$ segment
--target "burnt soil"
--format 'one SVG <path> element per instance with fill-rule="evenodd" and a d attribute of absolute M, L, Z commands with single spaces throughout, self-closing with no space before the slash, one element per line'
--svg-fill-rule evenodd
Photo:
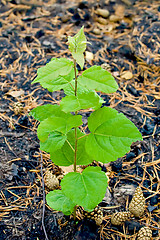
<path fill-rule="evenodd" d="M 143 141 L 132 144 L 131 151 L 122 158 L 110 164 L 104 165 L 94 162 L 93 165 L 99 165 L 106 172 L 109 179 L 109 186 L 104 199 L 100 205 L 104 216 L 102 225 L 98 227 L 94 221 L 83 219 L 80 213 L 75 225 L 72 216 L 66 217 L 61 213 L 56 212 L 45 205 L 45 211 L 44 222 L 48 239 L 77 239 L 81 240 L 100 239 L 136 239 L 136 234 L 142 226 L 149 226 L 152 231 L 152 239 L 160 239 L 159 226 L 160 212 L 159 208 L 160 164 L 160 81 L 159 75 L 160 49 L 159 41 L 160 31 L 160 9 L 158 1 L 113 0 L 103 1 L 62 1 L 0 0 L 0 73 L 1 77 L 0 84 L 0 240 L 7 239 L 40 240 L 45 239 L 42 223 L 43 198 L 42 181 L 39 147 L 39 141 L 36 135 L 37 122 L 28 115 L 29 111 L 39 105 L 60 101 L 64 95 L 62 91 L 50 93 L 38 84 L 31 85 L 31 81 L 36 77 L 37 69 L 49 62 L 52 57 L 71 57 L 67 47 L 67 36 L 73 36 L 84 25 L 85 33 L 91 45 L 87 45 L 87 51 L 94 54 L 91 58 L 86 57 L 85 69 L 95 64 L 100 65 L 104 63 L 108 64 L 108 70 L 112 73 L 119 85 L 119 89 L 116 93 L 107 95 L 100 93 L 106 102 L 105 105 L 115 108 L 126 115 L 138 128 L 143 136 Z M 119 227 L 111 225 L 110 218 L 112 213 L 126 210 L 137 186 L 141 186 L 146 202 L 145 214 L 140 218 L 133 218 Z M 48 154 L 43 153 L 43 174 L 48 168 L 56 174 L 61 174 L 62 170 L 51 162 Z M 104 18 L 96 14 L 97 8 L 108 9 L 110 17 Z M 82 110 L 84 122 L 83 129 L 87 129 L 87 118 L 91 112 Z M 45 186 L 45 193 L 49 191 Z M 21 108 L 16 104 L 21 103 Z"/>

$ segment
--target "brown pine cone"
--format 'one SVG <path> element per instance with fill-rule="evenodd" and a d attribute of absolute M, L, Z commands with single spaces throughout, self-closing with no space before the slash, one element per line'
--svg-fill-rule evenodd
<path fill-rule="evenodd" d="M 124 222 L 130 219 L 131 215 L 131 213 L 129 212 L 119 212 L 112 214 L 111 219 L 111 223 L 114 225 L 122 225 L 123 223 Z"/>
<path fill-rule="evenodd" d="M 51 171 L 47 171 L 45 175 L 44 181 L 46 186 L 51 190 L 53 190 L 59 187 L 59 182 L 56 176 L 52 174 L 52 172 Z"/>
<path fill-rule="evenodd" d="M 137 240 L 143 240 L 141 239 L 146 240 L 150 240 L 152 236 L 152 230 L 148 227 L 142 227 L 139 231 L 137 236 Z"/>
<path fill-rule="evenodd" d="M 103 213 L 101 209 L 102 208 L 97 207 L 91 212 L 84 211 L 84 213 L 83 213 L 85 217 L 89 218 L 95 221 L 98 226 L 100 226 L 103 220 Z"/>
<path fill-rule="evenodd" d="M 13 110 L 15 114 L 16 115 L 21 114 L 23 110 L 23 106 L 22 103 L 18 102 L 15 102 L 13 105 Z"/>
<path fill-rule="evenodd" d="M 109 64 L 105 63 L 104 62 L 101 66 L 102 68 L 110 72 L 111 70 L 111 66 Z"/>
<path fill-rule="evenodd" d="M 137 187 L 134 194 L 129 206 L 129 210 L 135 217 L 139 217 L 143 215 L 145 208 L 145 199 L 143 195 L 142 189 L 139 187 Z"/>

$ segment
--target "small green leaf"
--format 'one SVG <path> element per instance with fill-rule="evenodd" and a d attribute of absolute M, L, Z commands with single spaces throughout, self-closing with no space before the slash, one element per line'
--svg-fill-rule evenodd
<path fill-rule="evenodd" d="M 62 111 L 61 110 L 60 106 L 58 105 L 47 104 L 45 105 L 39 106 L 30 111 L 29 115 L 30 115 L 34 118 L 39 121 L 42 121 L 46 119 L 50 116 L 54 117 L 58 117 L 67 118 L 71 116 L 71 114 L 67 114 Z"/>
<path fill-rule="evenodd" d="M 71 53 L 75 52 L 79 53 L 83 53 L 85 51 L 86 47 L 86 41 L 87 43 L 86 38 L 84 32 L 84 27 L 82 27 L 79 31 L 74 37 L 70 37 L 70 36 L 68 37 L 69 49 L 71 52 Z"/>
<path fill-rule="evenodd" d="M 102 200 L 105 195 L 106 190 L 107 186 L 107 179 L 104 172 L 101 171 L 101 168 L 97 167 L 87 167 L 82 173 L 74 172 L 69 173 L 65 175 L 61 182 L 62 189 L 65 195 L 71 199 L 74 203 L 75 205 L 79 205 L 83 207 L 87 211 L 92 211 Z"/>
<path fill-rule="evenodd" d="M 73 57 L 80 66 L 82 70 L 83 69 L 84 63 L 84 57 L 83 52 L 85 51 L 86 47 L 86 43 L 87 43 L 85 35 L 83 30 L 83 26 L 78 33 L 73 37 L 68 37 L 69 46 L 69 50 L 70 50 L 73 56 Z"/>
<path fill-rule="evenodd" d="M 52 117 L 52 116 L 46 119 L 40 123 L 37 130 L 38 138 L 39 138 L 41 142 L 45 142 L 47 140 L 48 136 L 51 132 L 57 131 L 62 133 L 63 134 L 67 134 L 68 131 L 74 127 L 80 126 L 82 123 L 81 116 L 79 115 L 75 115 L 77 116 L 70 115 L 72 116 L 67 118 L 67 119 L 60 117 Z"/>
<path fill-rule="evenodd" d="M 118 86 L 112 75 L 107 71 L 99 66 L 93 66 L 83 72 L 81 76 L 79 76 L 78 81 L 81 85 L 88 89 L 99 91 L 106 93 L 111 93 L 115 92 L 118 88 Z"/>
<path fill-rule="evenodd" d="M 80 94 L 79 94 L 76 96 L 67 96 L 62 99 L 60 105 L 63 111 L 66 112 L 74 112 L 83 109 L 93 108 L 94 109 L 99 108 L 102 104 L 103 98 L 100 102 L 101 99 L 95 91 L 87 91 L 87 92 Z"/>
<path fill-rule="evenodd" d="M 74 159 L 75 141 L 75 133 L 74 129 L 73 129 L 69 131 L 67 135 L 67 140 L 64 144 L 63 147 L 55 152 L 51 152 L 51 154 L 50 156 L 52 161 L 56 164 L 60 166 L 69 166 L 73 164 L 74 164 Z M 77 150 L 77 165 L 85 165 L 89 164 L 93 162 L 93 159 L 89 157 L 85 150 L 85 145 L 86 137 L 84 133 L 82 133 L 78 128 L 77 131 L 77 137 L 81 139 L 78 139 Z"/>
<path fill-rule="evenodd" d="M 142 140 L 141 134 L 133 123 L 128 119 L 121 113 L 119 113 L 114 109 L 107 107 L 103 107 L 92 113 L 88 119 L 88 126 L 91 133 L 87 136 L 86 143 L 86 150 L 89 155 L 96 160 L 105 163 L 117 160 L 117 158 L 124 156 L 130 149 L 130 145 L 134 142 L 138 140 Z"/>
<path fill-rule="evenodd" d="M 53 190 L 55 191 L 50 191 L 46 196 L 47 203 L 49 206 L 55 210 L 63 212 L 66 215 L 71 215 L 72 211 L 73 212 L 75 204 L 69 199 L 71 198 L 66 197 L 62 191 L 60 190 Z"/>
<path fill-rule="evenodd" d="M 37 78 L 31 83 L 35 83 L 39 82 L 42 86 L 43 87 L 49 89 L 47 90 L 51 92 L 56 91 L 62 89 L 66 86 L 72 81 L 74 77 L 74 73 L 73 62 L 67 59 L 63 58 L 53 58 L 49 63 L 42 67 L 38 69 L 37 74 L 38 74 Z"/>
<path fill-rule="evenodd" d="M 54 152 L 59 149 L 63 146 L 67 138 L 68 137 L 60 132 L 55 131 L 53 132 L 52 132 L 46 140 L 45 142 L 40 142 L 40 149 L 44 151 L 49 152 L 49 153 Z"/>
<path fill-rule="evenodd" d="M 81 68 L 81 71 L 83 69 L 84 65 L 84 54 L 82 53 L 77 52 L 73 52 L 72 54 L 73 58 L 74 58 Z"/>

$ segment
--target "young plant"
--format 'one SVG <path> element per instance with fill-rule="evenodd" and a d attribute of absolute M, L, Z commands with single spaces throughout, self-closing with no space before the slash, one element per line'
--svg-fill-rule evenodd
<path fill-rule="evenodd" d="M 86 70 L 80 75 L 76 67 L 77 63 L 83 70 L 84 64 L 84 53 L 87 41 L 82 27 L 78 33 L 73 37 L 68 38 L 69 47 L 74 61 L 64 58 L 54 58 L 45 66 L 38 69 L 38 75 L 32 83 L 40 83 L 42 87 L 46 88 L 51 92 L 63 89 L 66 96 L 61 100 L 60 105 L 50 104 L 39 106 L 31 111 L 31 115 L 40 122 L 37 131 L 38 137 L 40 141 L 40 149 L 49 153 L 52 161 L 57 165 L 62 166 L 67 166 L 74 165 L 74 172 L 69 173 L 64 176 L 61 182 L 61 190 L 55 190 L 48 193 L 46 197 L 48 205 L 55 210 L 61 211 L 66 215 L 70 215 L 73 211 L 75 216 L 76 206 L 82 206 L 87 211 L 92 211 L 102 200 L 105 194 L 107 186 L 107 179 L 105 174 L 100 167 L 95 167 L 91 166 L 87 167 L 81 172 L 77 172 L 77 165 L 89 165 L 95 160 L 104 163 L 117 160 L 117 158 L 121 157 L 129 151 L 131 143 L 138 140 L 142 140 L 142 136 L 134 124 L 121 113 L 109 107 L 101 107 L 103 100 L 95 91 L 100 91 L 106 93 L 113 93 L 118 89 L 118 85 L 111 74 L 99 66 L 93 66 Z M 91 108 L 94 110 L 88 119 L 88 126 L 90 133 L 88 134 L 81 132 L 79 126 L 82 126 L 82 116 L 79 114 L 79 110 Z"/>

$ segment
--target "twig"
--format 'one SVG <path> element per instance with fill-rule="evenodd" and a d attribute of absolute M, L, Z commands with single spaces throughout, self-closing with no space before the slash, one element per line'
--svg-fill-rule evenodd
<path fill-rule="evenodd" d="M 6 137 L 4 137 L 5 142 L 9 149 L 14 155 L 17 159 L 18 157 L 15 152 L 14 152 L 12 148 L 7 141 Z"/>
<path fill-rule="evenodd" d="M 43 171 L 42 167 L 43 163 L 43 159 L 41 150 L 40 149 L 41 161 L 41 169 L 42 183 L 43 197 L 43 205 L 42 220 L 42 225 L 46 240 L 49 240 L 47 235 L 44 223 L 45 208 L 45 189 L 44 184 Z"/>

